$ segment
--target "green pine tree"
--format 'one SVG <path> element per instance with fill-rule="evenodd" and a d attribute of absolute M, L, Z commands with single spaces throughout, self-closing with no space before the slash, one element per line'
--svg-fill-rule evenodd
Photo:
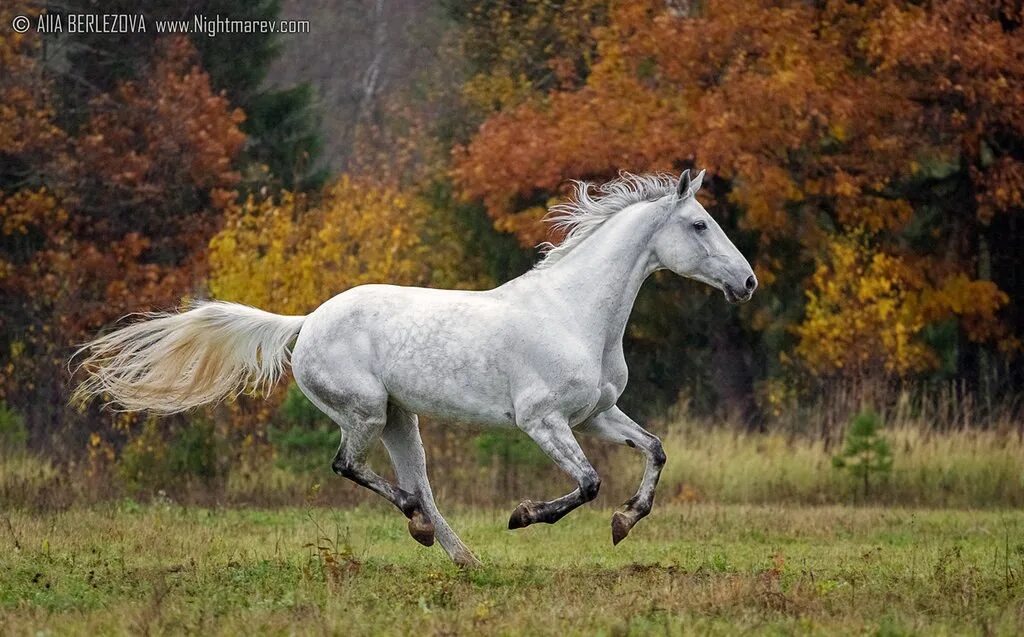
<path fill-rule="evenodd" d="M 891 472 L 893 459 L 889 442 L 880 434 L 883 424 L 878 414 L 870 410 L 865 410 L 856 415 L 851 422 L 847 432 L 843 450 L 833 458 L 833 466 L 837 469 L 844 469 L 862 483 L 865 498 L 869 496 L 873 476 L 878 477 L 887 475 Z"/>

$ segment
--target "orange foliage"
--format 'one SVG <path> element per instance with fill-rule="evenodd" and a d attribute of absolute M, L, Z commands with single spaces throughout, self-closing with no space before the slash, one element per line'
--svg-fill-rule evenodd
<path fill-rule="evenodd" d="M 72 137 L 55 126 L 51 90 L 34 57 L 37 44 L 30 36 L 0 36 L 0 106 L 6 114 L 0 121 L 0 154 L 23 172 L 19 189 L 0 193 L 0 225 L 4 250 L 0 263 L 0 292 L 5 308 L 0 392 L 23 405 L 37 405 L 39 430 L 51 429 L 64 401 L 63 369 L 72 345 L 128 312 L 173 306 L 203 281 L 206 242 L 216 227 L 221 209 L 235 198 L 233 189 L 239 178 L 231 164 L 246 139 L 238 128 L 243 115 L 211 90 L 208 76 L 196 66 L 194 52 L 186 39 L 164 40 L 145 80 L 121 83 L 113 92 L 95 97 L 78 132 Z"/>
<path fill-rule="evenodd" d="M 29 33 L 21 34 L 14 32 L 9 26 L 14 17 L 20 15 L 28 17 L 34 22 L 40 11 L 37 3 L 14 0 L 0 5 L 0 22 L 4 27 L 0 34 L 0 76 L 3 80 L 0 84 L 0 152 L 8 156 L 47 155 L 63 141 L 64 133 L 53 123 L 54 111 L 50 102 L 49 87 L 40 81 L 40 72 L 35 59 L 39 44 L 38 38 Z"/>
<path fill-rule="evenodd" d="M 866 35 L 866 50 L 881 73 L 904 83 L 903 88 L 926 112 L 925 122 L 932 131 L 941 133 L 950 147 L 960 152 L 967 164 L 977 203 L 977 215 L 986 224 L 995 214 L 1024 207 L 1024 158 L 1012 151 L 1012 139 L 1024 136 L 1024 40 L 1019 29 L 1024 23 L 1024 5 L 1017 0 L 947 0 L 924 7 L 902 2 L 886 2 Z"/>
<path fill-rule="evenodd" d="M 699 17 L 682 17 L 665 10 L 661 1 L 616 4 L 610 25 L 598 33 L 600 56 L 583 90 L 554 93 L 489 119 L 467 147 L 458 151 L 455 177 L 466 196 L 483 199 L 494 219 L 517 214 L 516 202 L 538 190 L 555 190 L 568 176 L 605 177 L 625 167 L 633 171 L 670 169 L 694 161 L 732 183 L 731 200 L 744 208 L 746 224 L 768 242 L 812 221 L 805 218 L 825 199 L 841 199 L 843 222 L 895 229 L 907 220 L 905 207 L 888 203 L 882 192 L 892 180 L 910 174 L 919 108 L 884 80 L 859 71 L 858 16 L 835 10 L 820 12 L 803 3 L 711 2 Z M 525 243 L 535 242 L 538 228 L 522 228 Z M 796 204 L 805 204 L 794 219 L 786 212 Z"/>
<path fill-rule="evenodd" d="M 208 76 L 196 64 L 195 53 L 185 38 L 164 40 L 150 71 L 142 81 L 121 83 L 113 93 L 100 95 L 91 102 L 92 114 L 73 141 L 76 160 L 69 169 L 68 201 L 77 211 L 74 237 L 81 263 L 74 277 L 85 287 L 92 281 L 108 280 L 102 294 L 80 307 L 78 325 L 89 331 L 133 310 L 174 306 L 205 276 L 205 245 L 219 223 L 222 209 L 233 201 L 239 176 L 232 164 L 246 138 L 238 127 L 245 116 L 210 88 Z"/>
<path fill-rule="evenodd" d="M 91 102 L 92 115 L 74 141 L 79 179 L 97 179 L 94 168 L 103 167 L 99 175 L 112 204 L 127 198 L 133 207 L 158 202 L 181 183 L 192 189 L 213 190 L 231 190 L 241 178 L 231 163 L 246 140 L 238 127 L 245 119 L 241 110 L 232 108 L 225 96 L 213 93 L 207 75 L 197 64 L 196 53 L 186 38 L 173 38 L 162 42 L 160 54 L 142 81 L 121 83 L 111 94 L 102 94 Z M 227 202 L 220 196 L 213 201 L 222 206 Z"/>
<path fill-rule="evenodd" d="M 892 0 L 828 3 L 709 0 L 683 12 L 660 0 L 610 2 L 608 25 L 594 30 L 598 54 L 582 87 L 535 93 L 487 119 L 466 146 L 455 149 L 452 175 L 464 198 L 482 200 L 497 229 L 515 234 L 525 246 L 545 239 L 542 202 L 562 191 L 568 178 L 605 179 L 624 169 L 634 172 L 678 169 L 694 163 L 715 176 L 712 186 L 721 195 L 713 209 L 719 215 L 739 214 L 739 226 L 756 234 L 761 246 L 754 267 L 768 285 L 799 264 L 770 257 L 780 243 L 798 243 L 803 259 L 831 264 L 843 252 L 829 236 L 836 232 L 870 233 L 869 251 L 839 269 L 880 275 L 891 267 L 892 290 L 859 291 L 868 298 L 854 303 L 857 294 L 831 294 L 821 272 L 811 278 L 809 311 L 800 332 L 810 367 L 878 364 L 892 372 L 905 373 L 931 367 L 935 355 L 918 339 L 925 324 L 955 316 L 972 339 L 992 339 L 1003 332 L 995 311 L 1008 301 L 992 283 L 972 280 L 974 245 L 965 245 L 962 235 L 950 235 L 942 277 L 922 271 L 939 261 L 909 249 L 902 237 L 915 217 L 914 182 L 963 172 L 969 180 L 977 206 L 948 209 L 971 228 L 1023 206 L 1024 166 L 1012 146 L 1024 133 L 1024 38 L 1006 25 L 1022 22 L 1020 2 L 951 0 L 923 5 Z M 813 355 L 813 338 L 831 339 L 845 317 L 854 318 L 851 342 L 839 338 L 834 354 Z M 886 319 L 895 321 L 892 333 L 874 333 Z M 847 350 L 863 336 L 864 350 Z M 772 323 L 761 311 L 759 324 Z"/>

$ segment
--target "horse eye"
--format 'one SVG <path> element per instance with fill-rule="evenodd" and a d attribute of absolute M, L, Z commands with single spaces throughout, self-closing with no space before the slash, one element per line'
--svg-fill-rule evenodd
<path fill-rule="evenodd" d="M 706 230 L 707 226 L 705 220 L 698 220 L 693 223 L 693 227 L 699 232 Z"/>

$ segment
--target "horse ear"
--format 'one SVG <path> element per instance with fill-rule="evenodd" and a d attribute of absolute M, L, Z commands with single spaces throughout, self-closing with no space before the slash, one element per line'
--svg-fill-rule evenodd
<path fill-rule="evenodd" d="M 692 181 L 691 190 L 691 194 L 695 194 L 701 189 L 702 183 L 706 170 L 701 170 L 697 177 Z"/>
<path fill-rule="evenodd" d="M 690 192 L 691 181 L 690 174 L 690 169 L 685 169 L 680 177 L 677 189 L 677 195 L 680 200 L 688 196 Z"/>

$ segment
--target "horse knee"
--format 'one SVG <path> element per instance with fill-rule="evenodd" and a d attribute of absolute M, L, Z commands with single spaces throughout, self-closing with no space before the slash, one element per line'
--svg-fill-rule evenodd
<path fill-rule="evenodd" d="M 664 451 L 663 446 L 659 438 L 652 436 L 652 442 L 650 454 L 651 460 L 659 469 L 664 466 L 667 460 L 667 457 Z"/>
<path fill-rule="evenodd" d="M 601 484 L 601 480 L 596 472 L 591 471 L 585 475 L 579 484 L 580 493 L 584 501 L 591 501 L 597 497 Z"/>
<path fill-rule="evenodd" d="M 346 460 L 340 454 L 334 458 L 331 466 L 333 471 L 338 475 L 353 480 L 356 478 L 357 472 L 354 464 Z"/>

